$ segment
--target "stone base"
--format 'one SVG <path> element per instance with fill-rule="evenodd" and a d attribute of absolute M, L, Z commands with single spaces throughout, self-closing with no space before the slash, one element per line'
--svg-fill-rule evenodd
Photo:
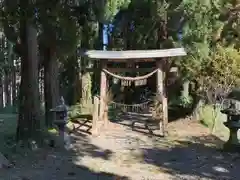
<path fill-rule="evenodd" d="M 10 168 L 11 166 L 11 165 L 7 158 L 1 153 L 0 154 L 0 170 L 3 168 Z"/>
<path fill-rule="evenodd" d="M 54 136 L 52 136 L 48 143 L 50 147 L 58 148 L 63 149 L 61 148 L 66 149 L 71 149 L 72 145 L 71 142 L 70 135 L 69 135 L 65 132 L 60 131 L 60 133 Z"/>

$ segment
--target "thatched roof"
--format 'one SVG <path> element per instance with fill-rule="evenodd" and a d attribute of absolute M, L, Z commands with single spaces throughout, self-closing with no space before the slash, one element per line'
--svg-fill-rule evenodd
<path fill-rule="evenodd" d="M 153 50 L 137 50 L 119 51 L 112 51 L 94 50 L 89 50 L 82 53 L 81 54 L 82 56 L 86 56 L 89 58 L 93 59 L 104 60 L 123 59 L 146 59 L 161 58 L 168 57 L 185 56 L 186 54 L 184 48 L 173 48 L 171 49 Z"/>

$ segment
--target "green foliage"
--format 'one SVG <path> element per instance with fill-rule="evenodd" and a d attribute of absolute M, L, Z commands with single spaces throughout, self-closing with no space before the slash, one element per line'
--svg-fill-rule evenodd
<path fill-rule="evenodd" d="M 209 56 L 211 51 L 212 42 L 214 33 L 216 33 L 216 30 L 219 25 L 219 20 L 220 13 L 217 7 L 221 0 L 214 0 L 214 4 L 209 0 L 204 1 L 200 0 L 184 0 L 179 8 L 179 12 L 183 12 L 183 24 L 182 45 L 187 49 L 188 56 L 179 59 L 177 63 L 184 79 L 194 80 L 201 70 L 202 66 L 209 60 Z"/>
<path fill-rule="evenodd" d="M 193 98 L 190 96 L 186 97 L 182 96 L 176 97 L 177 96 L 173 97 L 170 97 L 169 104 L 169 106 L 174 108 L 175 107 L 181 107 L 187 109 L 187 108 L 191 108 L 193 103 Z"/>
<path fill-rule="evenodd" d="M 90 113 L 91 115 L 92 111 L 92 104 L 89 104 L 88 106 L 81 104 L 77 103 L 79 104 L 74 105 L 69 108 L 68 115 L 69 119 L 72 119 L 77 118 L 82 114 L 88 114 Z"/>
<path fill-rule="evenodd" d="M 177 23 L 178 18 L 174 17 L 176 7 L 179 2 L 171 2 L 172 5 L 166 1 L 162 0 L 157 1 L 137 0 L 132 0 L 127 9 L 121 9 L 117 15 L 113 23 L 115 26 L 111 41 L 111 48 L 120 50 L 125 49 L 154 49 L 159 48 L 158 41 L 163 37 L 158 37 L 160 33 L 163 36 L 164 33 L 162 32 L 164 28 L 166 20 L 167 32 L 168 36 L 162 43 L 162 47 L 164 43 L 168 44 L 168 48 L 173 46 L 174 39 L 176 39 L 176 33 L 179 28 L 173 25 Z"/>
<path fill-rule="evenodd" d="M 96 4 L 98 7 L 99 17 L 99 21 L 103 23 L 107 23 L 111 22 L 118 12 L 119 10 L 123 8 L 124 9 L 127 7 L 130 2 L 130 0 L 108 0 L 104 2 L 103 0 L 97 0 Z"/>
<path fill-rule="evenodd" d="M 239 73 L 239 50 L 235 47 L 236 42 L 226 43 L 226 38 L 231 36 L 231 32 L 226 30 L 229 25 L 229 20 L 227 17 L 223 20 L 222 16 L 226 11 L 230 18 L 229 12 L 232 6 L 229 6 L 221 0 L 214 0 L 212 1 L 208 0 L 204 1 L 198 0 L 184 0 L 178 10 L 184 14 L 182 42 L 183 46 L 187 49 L 188 56 L 178 59 L 176 63 L 180 70 L 182 79 L 187 79 L 193 81 L 197 84 L 198 89 L 201 96 L 206 96 L 206 92 L 211 91 L 212 95 L 218 89 L 222 89 L 222 91 L 226 92 L 234 86 L 238 85 Z M 235 14 L 232 23 L 238 21 Z"/>
<path fill-rule="evenodd" d="M 83 108 L 81 104 L 77 104 L 75 105 L 70 107 L 68 113 L 68 115 L 70 119 L 74 119 L 74 118 L 79 116 L 81 113 Z"/>
<path fill-rule="evenodd" d="M 50 128 L 52 129 L 47 129 L 48 134 L 52 134 L 55 135 L 59 132 L 54 128 Z"/>
<path fill-rule="evenodd" d="M 53 3 L 41 4 L 37 6 L 38 8 L 39 14 L 36 20 L 39 25 L 39 30 L 40 34 L 39 39 L 40 44 L 44 47 L 56 47 L 56 51 L 58 56 L 66 56 L 69 54 L 73 53 L 76 49 L 77 43 L 78 45 L 79 38 L 78 34 L 79 28 L 76 17 L 72 16 L 71 9 L 68 7 L 66 2 L 64 3 L 59 1 L 57 4 Z"/>
<path fill-rule="evenodd" d="M 237 50 L 240 46 L 240 40 L 239 42 L 240 36 L 240 13 L 239 9 L 240 5 L 240 3 L 238 0 L 234 0 L 232 1 L 224 1 L 224 5 L 222 9 L 221 18 L 221 19 L 224 23 L 224 24 L 219 32 L 220 32 L 221 38 L 221 42 L 225 44 L 224 45 L 228 46 L 232 46 L 236 48 Z"/>
<path fill-rule="evenodd" d="M 225 92 L 230 90 L 230 89 L 239 85 L 240 73 L 239 69 L 240 67 L 240 54 L 239 50 L 235 49 L 232 47 L 224 47 L 220 45 L 217 45 L 216 49 L 212 52 L 211 57 L 211 58 L 208 63 L 203 66 L 201 72 L 199 73 L 198 80 L 202 87 L 204 91 L 212 90 L 214 91 L 218 88 L 225 90 Z"/>
<path fill-rule="evenodd" d="M 183 107 L 184 108 L 190 108 L 191 107 L 193 102 L 193 98 L 190 96 L 186 97 L 184 96 L 180 96 L 179 101 L 180 99 L 180 101 L 179 105 Z"/>

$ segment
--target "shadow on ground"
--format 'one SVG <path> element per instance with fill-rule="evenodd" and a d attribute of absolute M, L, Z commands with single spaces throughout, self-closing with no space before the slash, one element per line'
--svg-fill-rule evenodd
<path fill-rule="evenodd" d="M 221 140 L 214 136 L 204 136 L 200 137 L 192 137 L 186 141 L 176 141 L 176 146 L 168 149 L 155 148 L 151 149 L 143 149 L 143 162 L 154 165 L 158 167 L 162 170 L 176 177 L 181 176 L 190 176 L 199 177 L 199 179 L 205 178 L 214 179 L 222 179 L 226 180 L 228 179 L 235 180 L 239 179 L 240 159 L 239 154 L 231 154 L 221 151 L 220 147 L 216 147 L 216 144 L 223 143 Z"/>
<path fill-rule="evenodd" d="M 74 132 L 73 137 L 73 143 L 74 147 L 69 151 L 61 149 L 55 148 L 46 147 L 24 155 L 20 157 L 15 158 L 10 158 L 15 165 L 14 168 L 0 170 L 0 177 L 4 179 L 19 180 L 83 180 L 127 180 L 130 178 L 111 173 L 96 171 L 84 166 L 81 162 L 83 157 L 87 156 L 91 156 L 95 158 L 101 158 L 107 160 L 111 157 L 112 153 L 109 149 L 103 149 L 91 144 L 89 136 L 83 134 L 79 132 Z"/>
<path fill-rule="evenodd" d="M 163 173 L 172 175 L 176 180 L 183 179 L 189 180 L 194 179 L 208 179 L 225 180 L 229 179 L 233 180 L 238 179 L 238 172 L 240 168 L 240 158 L 239 154 L 230 154 L 219 150 L 223 143 L 220 139 L 214 136 L 206 135 L 199 135 L 188 132 L 189 129 L 195 128 L 195 126 L 186 127 L 187 123 L 180 127 L 178 125 L 176 129 L 187 127 L 187 133 L 173 139 L 169 136 L 165 138 L 160 138 L 153 136 L 148 138 L 144 138 L 138 134 L 123 128 L 124 130 L 115 134 L 120 138 L 114 137 L 114 133 L 110 133 L 111 138 L 106 140 L 108 146 L 101 144 L 102 140 L 96 146 L 91 137 L 78 131 L 72 133 L 73 142 L 74 147 L 68 151 L 48 147 L 30 152 L 26 152 L 20 157 L 16 158 L 10 157 L 16 167 L 10 169 L 0 170 L 0 179 L 9 180 L 80 180 L 128 180 L 135 174 L 141 173 L 150 179 L 154 176 Z M 88 167 L 85 162 L 90 159 L 84 157 L 91 157 L 95 160 L 100 160 L 98 165 L 105 166 L 102 162 L 108 162 L 113 161 L 112 164 L 116 164 L 117 159 L 112 159 L 117 148 L 113 147 L 110 149 L 110 142 L 113 146 L 117 145 L 116 141 L 123 142 L 126 147 L 122 147 L 118 153 L 124 153 L 128 152 L 131 157 L 127 155 L 127 160 L 135 159 L 127 168 L 127 172 L 120 173 L 123 163 L 114 167 L 106 165 L 104 169 L 108 172 L 103 172 L 100 167 L 95 167 L 95 161 Z M 157 170 L 149 173 L 153 165 Z M 125 123 L 122 121 L 116 121 L 119 123 Z M 138 143 L 139 139 L 143 141 Z M 129 151 L 122 151 L 128 149 Z M 100 138 L 106 138 L 104 136 Z M 127 174 L 127 177 L 123 175 Z M 140 153 L 137 152 L 139 149 Z"/>
<path fill-rule="evenodd" d="M 135 132 L 141 134 L 151 137 L 153 136 L 161 138 L 162 137 L 163 137 L 160 131 L 159 124 L 159 122 L 154 120 L 153 119 L 151 114 L 147 112 L 147 113 L 142 114 L 131 112 L 122 112 L 117 114 L 109 120 L 111 121 L 111 122 L 125 126 Z M 134 125 L 133 123 L 134 121 Z"/>

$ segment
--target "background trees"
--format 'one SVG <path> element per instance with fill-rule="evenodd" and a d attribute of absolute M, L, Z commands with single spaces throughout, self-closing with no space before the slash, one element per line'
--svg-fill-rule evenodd
<path fill-rule="evenodd" d="M 98 72 L 89 72 L 88 67 L 98 67 L 94 63 L 78 55 L 79 51 L 87 49 L 103 49 L 103 29 L 104 25 L 108 27 L 108 33 L 109 43 L 107 47 L 110 50 L 143 49 L 154 49 L 184 46 L 188 53 L 187 57 L 175 59 L 174 64 L 169 63 L 168 68 L 172 66 L 178 66 L 180 73 L 179 83 L 183 88 L 182 95 L 185 99 L 192 98 L 195 104 L 201 99 L 209 99 L 212 94 L 217 93 L 216 89 L 223 89 L 227 87 L 234 87 L 239 85 L 239 68 L 240 64 L 239 57 L 239 26 L 240 14 L 239 1 L 209 0 L 174 0 L 112 0 L 102 1 L 98 0 L 52 1 L 38 0 L 34 1 L 26 0 L 17 1 L 5 0 L 1 2 L 0 45 L 0 70 L 1 74 L 0 85 L 0 106 L 6 110 L 6 107 L 17 107 L 18 119 L 17 140 L 36 139 L 40 131 L 40 123 L 50 127 L 54 118 L 48 111 L 57 105 L 60 96 L 64 96 L 69 105 L 78 103 L 88 105 L 91 101 L 92 93 L 97 93 Z M 180 88 L 173 92 L 177 97 Z M 41 102 L 44 106 L 44 110 L 40 110 Z"/>

